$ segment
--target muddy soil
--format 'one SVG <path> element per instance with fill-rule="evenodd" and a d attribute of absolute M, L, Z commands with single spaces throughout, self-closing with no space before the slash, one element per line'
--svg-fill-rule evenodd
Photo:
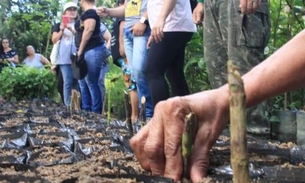
<path fill-rule="evenodd" d="M 66 183 L 83 182 L 131 182 L 172 182 L 172 180 L 160 177 L 151 176 L 149 172 L 145 172 L 140 166 L 133 154 L 128 143 L 130 138 L 129 131 L 123 122 L 113 119 L 108 125 L 106 119 L 96 114 L 84 112 L 75 112 L 71 114 L 67 108 L 49 100 L 34 100 L 30 102 L 4 102 L 0 107 L 0 182 L 62 182 Z M 250 175 L 253 182 L 305 182 L 304 176 L 305 172 L 305 150 L 301 149 L 292 142 L 280 143 L 276 141 L 260 140 L 253 138 L 248 138 L 248 144 L 250 163 Z M 203 182 L 232 182 L 232 171 L 229 165 L 230 161 L 230 139 L 226 130 L 220 137 L 210 153 L 210 168 L 208 178 Z"/>

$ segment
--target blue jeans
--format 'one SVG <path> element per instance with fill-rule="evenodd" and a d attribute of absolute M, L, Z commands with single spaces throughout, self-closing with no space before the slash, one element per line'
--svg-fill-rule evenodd
<path fill-rule="evenodd" d="M 66 64 L 64 65 L 59 65 L 62 74 L 63 80 L 63 91 L 64 103 L 66 106 L 70 106 L 71 90 L 72 90 L 73 82 L 73 76 L 71 64 Z"/>
<path fill-rule="evenodd" d="M 148 27 L 143 36 L 140 36 L 134 37 L 129 29 L 124 29 L 124 44 L 126 56 L 132 71 L 132 78 L 134 78 L 137 84 L 139 102 L 140 102 L 143 95 L 146 99 L 146 117 L 152 117 L 153 113 L 153 109 L 151 97 L 148 84 L 144 75 L 144 70 L 147 60 L 148 51 L 147 46 L 147 42 L 150 35 L 150 30 Z"/>
<path fill-rule="evenodd" d="M 95 112 L 100 114 L 102 109 L 102 101 L 100 88 L 98 83 L 103 60 L 105 60 L 105 49 L 106 49 L 105 45 L 102 45 L 95 47 L 85 52 L 84 57 L 86 61 L 88 72 L 85 78 L 80 80 L 79 81 L 79 85 L 81 93 L 82 103 L 82 110 Z"/>
<path fill-rule="evenodd" d="M 105 96 L 106 91 L 105 84 L 105 78 L 106 74 L 108 71 L 108 61 L 107 59 L 102 63 L 102 67 L 100 72 L 99 81 L 98 83 L 100 88 L 101 93 L 102 107 L 103 105 L 103 104 Z"/>

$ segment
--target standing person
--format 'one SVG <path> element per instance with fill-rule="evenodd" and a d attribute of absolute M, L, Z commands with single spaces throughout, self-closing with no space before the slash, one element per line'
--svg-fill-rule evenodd
<path fill-rule="evenodd" d="M 144 75 L 144 69 L 146 65 L 148 52 L 147 45 L 148 40 L 151 31 L 148 23 L 146 10 L 148 0 L 128 0 L 130 1 L 125 1 L 125 5 L 114 8 L 109 8 L 101 7 L 96 10 L 100 16 L 123 17 L 125 14 L 124 33 L 124 46 L 127 59 L 131 67 L 132 78 L 134 78 L 137 84 L 138 94 L 138 98 L 140 102 L 143 95 L 146 99 L 146 117 L 151 118 L 153 114 L 153 108 L 148 84 L 146 79 Z"/>
<path fill-rule="evenodd" d="M 148 0 L 148 17 L 150 24 L 152 30 L 149 43 L 148 43 L 150 47 L 147 64 L 145 68 L 145 72 L 149 85 L 152 97 L 153 107 L 160 101 L 169 98 L 169 87 L 166 78 L 167 78 L 171 87 L 171 96 L 183 96 L 189 94 L 189 89 L 185 79 L 183 68 L 184 64 L 185 49 L 186 45 L 191 39 L 194 31 L 196 33 L 196 27 L 192 20 L 192 15 L 190 2 L 185 0 L 168 1 L 162 0 Z"/>
<path fill-rule="evenodd" d="M 118 17 L 120 18 L 116 18 L 112 25 L 112 31 L 111 48 L 111 52 L 114 64 L 116 65 L 122 69 L 125 85 L 129 93 L 131 108 L 131 119 L 132 123 L 134 123 L 138 120 L 139 110 L 138 99 L 137 88 L 135 80 L 131 78 L 131 70 L 128 64 L 128 62 L 126 58 L 124 47 L 124 18 Z M 124 0 L 118 0 L 117 2 L 117 6 L 124 6 Z"/>
<path fill-rule="evenodd" d="M 102 103 L 103 108 L 102 109 L 102 114 L 104 113 L 105 101 L 106 91 L 105 82 L 105 78 L 107 73 L 109 69 L 109 62 L 108 58 L 111 54 L 110 48 L 111 46 L 111 35 L 105 24 L 102 22 L 101 21 L 100 26 L 101 36 L 105 43 L 104 43 L 106 47 L 105 52 L 105 59 L 102 63 L 102 67 L 100 72 L 99 81 L 99 86 L 101 91 Z"/>
<path fill-rule="evenodd" d="M 102 108 L 102 102 L 101 91 L 98 82 L 102 66 L 102 62 L 106 59 L 105 54 L 106 47 L 100 33 L 100 19 L 96 12 L 95 0 L 80 0 L 79 3 L 82 9 L 83 13 L 80 18 L 80 20 L 76 22 L 75 27 L 77 32 L 75 41 L 78 49 L 77 54 L 79 61 L 85 60 L 87 67 L 87 74 L 84 79 L 79 80 L 79 85 L 81 93 L 81 97 L 82 101 L 81 104 L 81 108 L 86 111 L 90 111 L 101 114 Z"/>
<path fill-rule="evenodd" d="M 268 42 L 270 31 L 270 27 L 268 3 L 267 0 L 211 0 L 199 0 L 197 6 L 194 10 L 193 15 L 194 22 L 199 24 L 202 23 L 203 17 L 204 15 L 204 55 L 207 66 L 209 78 L 212 88 L 217 88 L 228 82 L 227 81 L 227 61 L 232 60 L 234 64 L 240 68 L 241 74 L 244 74 L 265 59 L 264 50 Z M 270 132 L 270 123 L 264 113 L 267 111 L 267 100 L 257 106 L 248 109 L 247 114 L 248 122 L 247 127 L 247 131 L 255 135 L 260 135 L 269 136 Z"/>
<path fill-rule="evenodd" d="M 219 88 L 190 95 L 182 97 L 176 97 L 161 102 L 156 106 L 154 116 L 151 121 L 143 128 L 131 139 L 130 144 L 141 166 L 148 171 L 152 171 L 152 175 L 162 175 L 177 181 L 180 179 L 183 169 L 181 150 L 181 141 L 184 125 L 184 117 L 192 111 L 198 120 L 198 130 L 196 134 L 189 165 L 191 181 L 196 182 L 201 182 L 206 175 L 209 168 L 209 158 L 210 150 L 229 121 L 229 87 L 227 84 Z M 304 50 L 305 44 L 305 30 L 303 30 L 263 62 L 259 64 L 242 77 L 244 85 L 246 100 L 246 107 L 254 106 L 270 97 L 275 96 L 284 92 L 292 91 L 305 86 L 304 82 L 305 78 L 305 54 Z"/>
<path fill-rule="evenodd" d="M 38 68 L 39 69 L 44 68 L 44 65 L 50 65 L 50 64 L 49 60 L 45 58 L 42 54 L 36 53 L 34 47 L 32 45 L 28 45 L 26 48 L 27 51 L 26 52 L 28 56 L 25 58 L 23 62 L 26 66 Z"/>
<path fill-rule="evenodd" d="M 65 105 L 70 107 L 70 101 L 73 84 L 73 76 L 70 57 L 72 53 L 76 51 L 74 40 L 74 36 L 75 32 L 74 25 L 78 15 L 77 12 L 77 8 L 78 8 L 76 4 L 72 2 L 69 2 L 64 5 L 63 12 L 63 16 L 68 17 L 68 22 L 63 21 L 53 26 L 52 40 L 53 44 L 60 40 L 59 51 L 57 66 L 60 71 L 58 74 L 59 83 L 63 83 L 63 86 L 58 86 L 59 91 L 61 94 L 61 87 L 63 88 L 62 97 Z"/>
<path fill-rule="evenodd" d="M 8 64 L 13 67 L 17 67 L 15 66 L 20 63 L 19 62 L 18 52 L 10 47 L 9 39 L 5 38 L 4 37 L 1 41 L 0 56 L 0 73 L 3 67 L 5 67 L 5 62 L 9 62 L 6 64 Z"/>

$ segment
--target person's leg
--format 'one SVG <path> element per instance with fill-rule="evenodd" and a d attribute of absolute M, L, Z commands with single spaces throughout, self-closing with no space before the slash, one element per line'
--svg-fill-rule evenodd
<path fill-rule="evenodd" d="M 130 65 L 131 66 L 132 78 L 136 81 L 137 85 L 138 97 L 140 103 L 142 97 L 144 96 L 146 99 L 146 117 L 150 118 L 153 114 L 153 110 L 151 98 L 149 89 L 148 84 L 144 75 L 144 68 L 146 64 L 148 50 L 147 49 L 147 43 L 150 32 L 150 30 L 147 30 L 144 36 L 137 37 L 133 37 L 130 31 L 128 30 L 124 30 L 124 46 L 126 55 Z"/>
<path fill-rule="evenodd" d="M 64 100 L 63 87 L 63 77 L 59 66 L 57 66 L 56 69 L 57 84 L 57 88 L 59 93 L 60 94 L 62 103 L 64 104 Z"/>
<path fill-rule="evenodd" d="M 255 14 L 244 16 L 241 15 L 240 10 L 238 6 L 240 0 L 231 0 L 230 8 L 228 17 L 230 22 L 228 38 L 229 47 L 228 51 L 229 59 L 232 60 L 235 65 L 239 67 L 239 70 L 242 75 L 246 73 L 265 59 L 264 50 L 266 45 L 267 45 L 270 32 L 270 28 L 269 13 L 268 4 L 267 0 L 263 0 L 260 8 Z M 256 134 L 264 134 L 268 135 L 270 132 L 270 125 L 269 121 L 265 115 L 265 111 L 267 111 L 267 100 L 259 105 L 251 108 L 247 110 L 247 118 L 248 122 L 247 127 L 247 131 Z"/>
<path fill-rule="evenodd" d="M 125 85 L 129 92 L 130 102 L 132 111 L 131 112 L 131 119 L 133 123 L 137 121 L 138 120 L 139 112 L 139 103 L 138 98 L 137 87 L 135 82 L 131 77 L 131 70 L 129 66 L 128 67 L 128 63 L 127 59 L 123 59 L 123 57 L 119 62 L 121 66 L 123 72 L 123 76 Z"/>
<path fill-rule="evenodd" d="M 102 62 L 105 58 L 103 52 L 106 47 L 103 45 L 96 47 L 85 52 L 85 59 L 87 64 L 88 72 L 85 78 L 85 80 L 88 86 L 90 92 L 91 100 L 91 108 L 92 112 L 99 113 L 101 113 L 102 108 L 102 104 L 101 93 L 100 88 L 98 82 L 102 65 Z"/>
<path fill-rule="evenodd" d="M 104 102 L 106 91 L 105 82 L 105 78 L 106 74 L 108 71 L 108 59 L 106 60 L 102 63 L 102 67 L 101 69 L 98 83 L 100 88 L 101 94 L 102 105 L 103 107 L 105 100 Z M 102 113 L 103 115 L 103 110 Z"/>
<path fill-rule="evenodd" d="M 157 42 L 152 42 L 150 46 L 150 49 L 148 55 L 147 63 L 145 69 L 145 75 L 149 84 L 149 88 L 151 93 L 153 103 L 153 107 L 160 101 L 169 98 L 169 87 L 167 82 L 165 78 L 165 72 L 169 66 L 170 61 L 174 59 L 176 54 L 175 52 L 177 43 L 170 43 L 175 39 L 172 39 L 173 33 L 169 33 L 165 32 L 161 42 L 155 43 Z"/>
<path fill-rule="evenodd" d="M 60 65 L 60 69 L 62 74 L 63 80 L 63 89 L 64 99 L 64 103 L 66 106 L 70 106 L 71 90 L 72 92 L 73 78 L 72 69 L 71 65 L 67 64 L 68 65 Z"/>
<path fill-rule="evenodd" d="M 81 100 L 81 109 L 85 111 L 91 111 L 91 98 L 89 89 L 85 80 L 86 79 L 80 79 L 82 80 L 78 80 L 79 90 L 80 88 Z"/>
<path fill-rule="evenodd" d="M 176 45 L 176 50 L 172 54 L 176 56 L 171 60 L 170 61 L 166 71 L 166 76 L 168 80 L 171 87 L 171 97 L 188 95 L 190 92 L 187 83 L 185 79 L 184 71 L 183 71 L 185 59 L 185 48 L 187 43 L 191 40 L 193 33 L 189 32 L 176 32 L 169 43 Z"/>

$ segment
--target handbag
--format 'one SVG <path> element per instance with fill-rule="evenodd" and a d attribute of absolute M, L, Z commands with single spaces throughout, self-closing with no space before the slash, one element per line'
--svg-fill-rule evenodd
<path fill-rule="evenodd" d="M 78 80 L 82 79 L 86 76 L 88 71 L 87 69 L 87 65 L 85 59 L 83 57 L 79 58 L 78 57 L 76 53 L 72 53 L 74 54 L 71 54 L 71 65 L 72 69 L 73 77 Z"/>
<path fill-rule="evenodd" d="M 50 60 L 52 65 L 56 65 L 58 60 L 59 53 L 59 49 L 60 41 L 59 39 L 53 46 L 50 56 Z"/>

